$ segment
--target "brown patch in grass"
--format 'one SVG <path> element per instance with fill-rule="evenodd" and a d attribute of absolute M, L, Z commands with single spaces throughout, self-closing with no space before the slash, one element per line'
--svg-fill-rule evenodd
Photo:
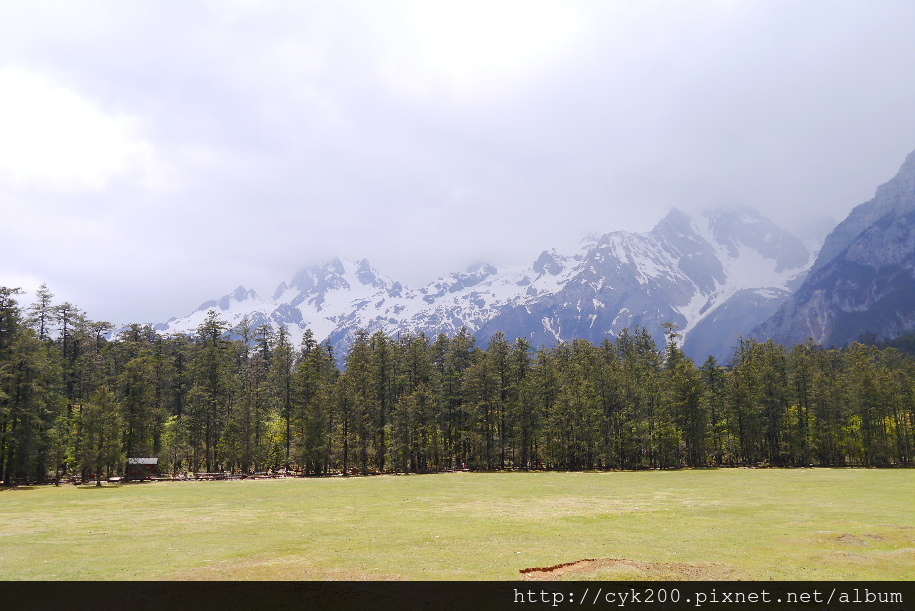
<path fill-rule="evenodd" d="M 870 534 L 864 534 L 863 536 L 869 539 L 875 540 L 878 541 L 884 541 L 885 539 L 886 538 L 880 535 Z"/>
<path fill-rule="evenodd" d="M 875 541 L 880 542 L 885 541 L 886 537 L 881 535 L 865 533 L 860 536 L 848 533 L 842 533 L 831 536 L 830 539 L 843 544 L 859 546 L 866 546 L 871 542 Z"/>
<path fill-rule="evenodd" d="M 548 573 L 574 566 L 597 561 L 594 559 L 583 559 L 577 561 L 560 564 L 548 567 L 538 567 L 521 569 L 520 573 L 524 574 L 533 573 Z"/>
<path fill-rule="evenodd" d="M 556 580 L 567 574 L 614 573 L 624 572 L 629 574 L 636 573 L 647 579 L 663 580 L 719 580 L 734 579 L 735 571 L 725 566 L 708 563 L 700 564 L 643 562 L 627 559 L 586 559 L 545 567 L 522 568 L 520 572 L 526 580 Z"/>
<path fill-rule="evenodd" d="M 855 535 L 847 533 L 843 533 L 834 537 L 836 541 L 844 544 L 848 544 L 862 546 L 866 545 L 866 542 L 861 538 Z"/>

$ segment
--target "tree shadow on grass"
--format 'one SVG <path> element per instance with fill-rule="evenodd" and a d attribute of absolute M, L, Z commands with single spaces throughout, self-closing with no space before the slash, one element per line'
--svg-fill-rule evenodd
<path fill-rule="evenodd" d="M 79 489 L 119 489 L 125 487 L 148 486 L 157 482 L 152 481 L 121 481 L 113 482 L 102 480 L 102 486 L 97 485 L 95 480 L 92 480 L 75 486 Z"/>

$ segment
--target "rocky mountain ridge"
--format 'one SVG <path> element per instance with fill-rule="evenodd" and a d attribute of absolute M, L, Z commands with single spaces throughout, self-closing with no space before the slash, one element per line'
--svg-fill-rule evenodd
<path fill-rule="evenodd" d="M 685 337 L 684 350 L 701 361 L 711 354 L 725 359 L 737 338 L 768 318 L 802 281 L 814 257 L 800 240 L 748 208 L 721 208 L 692 217 L 674 209 L 648 233 L 617 231 L 584 240 L 576 253 L 545 250 L 531 265 L 498 269 L 486 263 L 443 276 L 421 288 L 408 287 L 378 272 L 365 260 L 334 259 L 299 271 L 290 281 L 281 283 L 269 299 L 241 286 L 222 298 L 204 303 L 189 315 L 154 326 L 159 332 L 192 333 L 212 309 L 234 326 L 246 318 L 253 329 L 263 324 L 286 327 L 295 343 L 309 327 L 317 339 L 328 339 L 342 356 L 359 329 L 397 334 L 453 335 L 464 327 L 484 343 L 499 330 L 511 339 L 523 336 L 536 346 L 582 338 L 598 343 L 605 337 L 615 337 L 625 327 L 643 326 L 660 342 L 663 322 L 674 322 Z"/>
<path fill-rule="evenodd" d="M 769 338 L 788 344 L 800 343 L 809 338 L 825 346 L 840 346 L 866 336 L 891 339 L 915 328 L 915 151 L 912 151 L 892 180 L 878 187 L 873 199 L 858 206 L 828 235 L 806 281 L 779 309 L 772 318 L 752 331 L 756 338 Z"/>

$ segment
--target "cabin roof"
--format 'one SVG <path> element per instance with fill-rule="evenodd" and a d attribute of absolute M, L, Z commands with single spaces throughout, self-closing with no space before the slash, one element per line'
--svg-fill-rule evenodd
<path fill-rule="evenodd" d="M 137 465 L 156 465 L 158 462 L 158 458 L 152 457 L 144 458 L 146 457 L 138 457 L 134 458 L 128 458 L 128 464 Z"/>

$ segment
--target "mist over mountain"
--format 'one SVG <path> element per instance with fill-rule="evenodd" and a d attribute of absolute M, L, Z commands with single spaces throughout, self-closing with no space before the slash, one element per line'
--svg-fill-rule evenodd
<path fill-rule="evenodd" d="M 754 330 L 752 335 L 788 344 L 799 343 L 811 338 L 820 344 L 841 346 L 864 336 L 892 339 L 915 328 L 915 151 L 909 154 L 896 175 L 891 180 L 877 188 L 874 198 L 858 206 L 829 234 L 804 284 L 778 310 L 771 319 Z"/>
<path fill-rule="evenodd" d="M 192 333 L 212 309 L 235 327 L 245 319 L 253 329 L 261 325 L 285 326 L 296 343 L 309 328 L 316 338 L 329 340 L 342 357 L 359 329 L 397 334 L 453 335 L 465 328 L 484 344 L 496 333 L 503 332 L 511 341 L 522 336 L 538 347 L 581 338 L 597 343 L 616 336 L 625 328 L 644 327 L 660 342 L 663 338 L 662 323 L 674 322 L 684 337 L 684 350 L 699 361 L 710 355 L 726 359 L 736 339 L 767 319 L 802 281 L 816 254 L 799 239 L 749 208 L 719 208 L 694 217 L 674 209 L 646 234 L 622 231 L 586 237 L 575 252 L 544 251 L 529 265 L 499 269 L 486 263 L 445 275 L 421 288 L 409 287 L 378 272 L 367 260 L 334 259 L 299 271 L 266 298 L 241 286 L 225 296 L 202 304 L 193 313 L 154 326 L 162 332 Z"/>

